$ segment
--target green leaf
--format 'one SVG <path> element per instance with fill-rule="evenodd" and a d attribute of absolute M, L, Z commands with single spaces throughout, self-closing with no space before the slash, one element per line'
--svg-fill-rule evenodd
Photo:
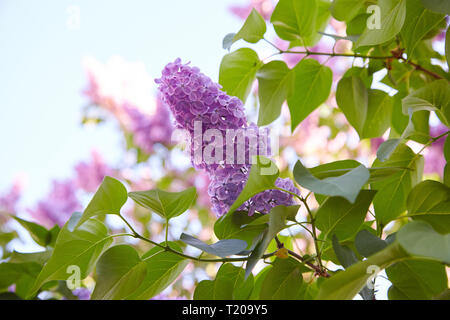
<path fill-rule="evenodd" d="M 419 42 L 433 29 L 439 26 L 439 25 L 445 17 L 445 15 L 432 12 L 422 6 L 421 0 L 408 0 L 406 3 L 406 17 L 401 33 L 408 56 L 409 57 L 413 56 L 414 51 Z"/>
<path fill-rule="evenodd" d="M 267 266 L 254 277 L 254 287 L 252 291 L 251 295 L 248 300 L 259 300 L 260 295 L 262 286 L 265 279 L 269 271 L 272 269 L 271 266 Z"/>
<path fill-rule="evenodd" d="M 189 261 L 182 257 L 176 254 L 158 247 L 155 247 L 141 257 L 144 262 L 145 262 L 147 270 L 145 278 L 141 282 L 141 284 L 134 293 L 127 297 L 127 299 L 138 300 L 147 300 L 160 293 L 174 281 L 175 281 L 187 265 Z M 174 242 L 169 242 L 169 246 L 176 251 L 181 252 L 181 248 Z"/>
<path fill-rule="evenodd" d="M 359 254 L 365 257 L 368 257 L 382 250 L 387 247 L 388 243 L 385 241 L 379 238 L 372 233 L 367 230 L 363 229 L 356 235 L 355 240 L 355 246 Z"/>
<path fill-rule="evenodd" d="M 390 300 L 404 299 L 417 300 L 421 300 L 430 299 L 442 292 L 447 288 L 447 277 L 444 265 L 438 262 L 426 260 L 408 260 L 410 261 L 399 262 L 387 268 L 386 273 L 392 284 L 388 294 Z"/>
<path fill-rule="evenodd" d="M 317 0 L 305 0 L 301 1 L 289 0 L 280 0 L 274 10 L 271 17 L 271 21 L 278 36 L 282 39 L 291 41 L 294 40 L 299 40 L 303 37 L 308 37 L 312 35 L 315 30 L 318 8 Z"/>
<path fill-rule="evenodd" d="M 54 227 L 50 229 L 49 230 L 50 236 L 50 240 L 48 244 L 46 245 L 49 247 L 54 247 L 56 243 L 57 238 L 61 229 L 58 225 L 54 225 Z"/>
<path fill-rule="evenodd" d="M 402 112 L 402 104 L 401 100 L 405 95 L 401 93 L 398 93 L 393 96 L 394 103 L 393 106 L 391 122 L 392 126 L 392 128 L 399 136 L 403 133 L 407 126 L 409 121 L 409 117 Z"/>
<path fill-rule="evenodd" d="M 430 139 L 429 132 L 429 123 L 430 111 L 424 110 L 419 110 L 415 112 L 411 111 L 410 112 L 407 126 L 400 137 L 403 139 L 408 139 L 416 141 L 420 143 L 424 144 L 428 143 Z"/>
<path fill-rule="evenodd" d="M 309 169 L 310 173 L 314 175 L 316 178 L 321 179 L 340 176 L 361 165 L 362 164 L 355 160 L 340 160 L 320 165 Z"/>
<path fill-rule="evenodd" d="M 244 280 L 244 269 L 240 268 L 228 263 L 224 263 L 220 268 L 217 273 L 215 280 L 207 280 L 201 281 L 194 291 L 194 300 L 244 300 L 249 298 L 254 284 L 254 280 L 252 276 Z"/>
<path fill-rule="evenodd" d="M 410 255 L 432 259 L 449 264 L 450 262 L 450 234 L 443 235 L 435 231 L 428 223 L 420 221 L 414 221 L 407 224 L 397 232 L 396 238 L 399 243 Z"/>
<path fill-rule="evenodd" d="M 421 180 L 423 168 L 423 157 L 419 154 L 415 154 L 409 147 L 404 144 L 400 144 L 392 154 L 388 160 L 380 162 L 377 158 L 372 167 L 402 167 L 403 169 L 395 173 L 385 180 L 377 182 L 371 184 L 371 189 L 378 190 L 373 201 L 377 222 L 382 228 L 388 223 L 399 216 L 406 208 L 406 202 L 407 196 L 412 188 Z"/>
<path fill-rule="evenodd" d="M 340 160 L 320 165 L 309 169 L 309 170 L 315 177 L 319 179 L 323 179 L 331 177 L 337 177 L 347 173 L 362 164 L 355 160 Z M 368 182 L 370 183 L 378 181 L 385 179 L 401 169 L 397 167 L 392 167 L 390 168 L 369 168 L 370 176 Z"/>
<path fill-rule="evenodd" d="M 364 84 L 367 89 L 371 88 L 373 81 L 373 75 L 370 71 L 370 69 L 365 67 L 356 67 L 354 66 L 345 71 L 343 78 L 354 76 L 360 79 Z"/>
<path fill-rule="evenodd" d="M 331 10 L 333 17 L 340 21 L 349 21 L 353 19 L 364 7 L 364 1 L 356 0 L 335 0 L 331 6 Z"/>
<path fill-rule="evenodd" d="M 213 280 L 202 280 L 196 287 L 194 292 L 193 299 L 194 300 L 211 300 L 214 295 L 215 289 L 214 287 L 215 283 Z"/>
<path fill-rule="evenodd" d="M 247 245 L 246 249 L 253 249 L 253 245 L 256 244 L 254 240 L 260 240 L 260 237 L 267 226 L 266 223 L 251 225 L 251 221 L 255 221 L 255 219 L 260 217 L 255 213 L 252 217 L 248 216 L 248 212 L 235 211 L 235 212 L 224 215 L 219 219 L 218 219 L 214 225 L 214 233 L 218 239 L 240 239 L 246 241 Z"/>
<path fill-rule="evenodd" d="M 228 256 L 237 254 L 243 251 L 247 248 L 247 242 L 237 239 L 229 239 L 221 240 L 213 244 L 209 245 L 198 239 L 189 235 L 182 233 L 179 239 L 190 245 L 210 254 L 225 258 Z"/>
<path fill-rule="evenodd" d="M 44 227 L 38 224 L 28 221 L 22 219 L 18 217 L 14 216 L 13 218 L 23 226 L 30 234 L 32 238 L 35 242 L 41 246 L 46 247 L 51 241 L 51 235 L 49 231 Z"/>
<path fill-rule="evenodd" d="M 389 139 L 383 142 L 380 146 L 377 151 L 377 158 L 382 162 L 383 162 L 390 157 L 402 140 L 397 138 L 395 139 Z"/>
<path fill-rule="evenodd" d="M 447 186 L 439 182 L 430 180 L 426 180 L 415 186 L 408 195 L 407 202 L 408 216 L 413 218 L 415 220 L 427 221 L 435 230 L 443 234 L 450 233 L 450 188 Z"/>
<path fill-rule="evenodd" d="M 51 256 L 53 252 L 54 251 L 50 249 L 50 250 L 28 253 L 23 253 L 15 251 L 13 251 L 9 257 L 8 262 L 13 263 L 24 263 L 33 262 L 38 264 L 42 266 L 43 265 L 48 261 Z"/>
<path fill-rule="evenodd" d="M 0 263 L 0 289 L 7 290 L 12 284 L 16 284 L 15 293 L 22 298 L 26 298 L 33 284 L 41 269 L 41 267 L 39 264 L 32 262 L 25 263 Z"/>
<path fill-rule="evenodd" d="M 367 117 L 368 109 L 368 92 L 362 80 L 358 76 L 353 75 L 342 78 L 338 83 L 336 93 L 336 100 L 339 107 L 342 111 L 351 125 L 352 125 L 360 135 L 363 131 L 365 122 Z"/>
<path fill-rule="evenodd" d="M 380 29 L 375 28 L 371 29 L 366 28 L 361 36 L 356 43 L 357 48 L 364 46 L 371 46 L 385 43 L 394 38 L 401 30 L 405 20 L 406 12 L 406 0 L 379 0 L 378 3 L 381 13 L 380 20 Z"/>
<path fill-rule="evenodd" d="M 389 127 L 390 125 L 393 106 L 393 100 L 386 92 L 379 90 L 374 90 L 372 89 L 368 91 L 368 106 L 366 116 L 364 120 L 364 124 L 362 128 L 362 132 L 360 134 L 361 139 L 378 137 L 383 135 Z"/>
<path fill-rule="evenodd" d="M 275 182 L 279 176 L 279 171 L 276 165 L 269 159 L 265 157 L 261 156 L 255 156 L 253 159 L 253 163 L 246 183 L 243 189 L 233 204 L 230 208 L 227 214 L 231 213 L 235 211 L 246 201 L 255 195 L 263 191 L 272 189 L 276 189 Z"/>
<path fill-rule="evenodd" d="M 344 268 L 346 268 L 357 262 L 358 262 L 358 260 L 354 252 L 349 247 L 344 245 L 344 246 L 340 244 L 338 239 L 335 234 L 334 236 L 333 234 L 332 241 L 332 246 L 338 260 Z"/>
<path fill-rule="evenodd" d="M 287 259 L 281 259 L 277 258 L 274 262 L 272 267 L 265 277 L 261 288 L 260 299 L 265 300 L 297 300 L 303 283 L 302 272 L 309 271 L 309 269 L 305 268 L 301 263 L 291 257 Z"/>
<path fill-rule="evenodd" d="M 126 245 L 117 245 L 107 250 L 101 257 L 98 262 L 96 267 L 97 279 L 95 288 L 90 299 L 97 300 L 112 300 L 125 299 L 137 289 L 146 275 L 147 269 L 146 264 L 142 262 L 137 252 L 133 247 Z"/>
<path fill-rule="evenodd" d="M 450 3 L 446 0 L 422 0 L 422 5 L 428 9 L 433 11 L 450 15 Z"/>
<path fill-rule="evenodd" d="M 295 89 L 292 94 L 287 100 L 291 117 L 291 129 L 292 131 L 313 111 L 319 106 L 326 101 L 330 93 L 332 81 L 332 72 L 330 68 L 321 64 L 317 61 L 313 59 L 302 59 L 292 70 L 295 75 L 294 85 Z"/>
<path fill-rule="evenodd" d="M 404 259 L 407 255 L 397 242 L 394 243 L 365 260 L 352 265 L 344 271 L 340 272 L 325 280 L 321 286 L 318 296 L 315 298 L 318 300 L 350 300 L 365 286 L 367 281 L 372 274 L 373 273 L 367 272 L 368 267 L 374 265 L 378 266 L 381 270 L 398 261 Z"/>
<path fill-rule="evenodd" d="M 443 123 L 450 127 L 450 85 L 447 80 L 443 79 L 431 82 L 426 86 L 415 91 L 410 94 L 402 100 L 403 113 L 408 114 L 410 112 L 414 112 L 422 110 L 435 111 L 437 115 Z"/>
<path fill-rule="evenodd" d="M 342 198 L 338 197 L 330 197 L 320 206 L 315 216 L 317 228 L 324 233 L 324 237 L 328 238 L 332 235 L 335 234 L 339 239 L 344 240 L 348 239 L 358 231 L 363 222 L 373 198 L 375 196 L 375 192 L 371 190 L 361 190 L 353 204 Z"/>
<path fill-rule="evenodd" d="M 147 191 L 130 192 L 129 197 L 133 199 L 137 203 L 143 207 L 151 210 L 168 221 L 169 220 L 182 214 L 192 206 L 197 196 L 195 187 L 192 187 L 180 192 L 169 192 L 158 189 L 147 190 Z"/>
<path fill-rule="evenodd" d="M 362 165 L 361 165 L 338 177 L 332 177 L 321 180 L 314 177 L 302 164 L 300 160 L 296 164 L 293 172 L 296 182 L 305 188 L 316 193 L 331 196 L 339 196 L 344 198 L 353 203 L 362 187 L 366 184 L 370 176 L 368 169 Z"/>
<path fill-rule="evenodd" d="M 109 246 L 112 242 L 112 237 L 108 235 L 108 231 L 105 225 L 98 221 L 93 219 L 88 220 L 73 231 L 69 231 L 69 225 L 77 224 L 81 217 L 80 214 L 74 214 L 64 226 L 58 236 L 53 254 L 40 273 L 30 293 L 30 297 L 45 283 L 52 280 L 67 280 L 72 274 L 67 272 L 67 268 L 72 265 L 80 267 L 80 279 L 84 279 L 91 271 L 99 257 Z"/>
<path fill-rule="evenodd" d="M 264 254 L 267 248 L 272 240 L 279 232 L 285 228 L 285 220 L 289 218 L 292 219 L 292 217 L 296 215 L 299 209 L 299 206 L 287 206 L 280 205 L 271 209 L 269 213 L 269 226 L 262 239 L 258 244 L 251 254 L 247 262 L 245 274 L 246 279 L 250 274 L 254 267 Z"/>
<path fill-rule="evenodd" d="M 287 66 L 283 61 L 274 60 L 264 65 L 257 73 L 259 92 L 260 109 L 258 119 L 258 125 L 263 126 L 271 123 L 280 116 L 282 104 L 293 90 L 295 75 Z"/>
<path fill-rule="evenodd" d="M 127 200 L 127 191 L 123 184 L 119 181 L 111 177 L 106 176 L 99 187 L 92 199 L 89 203 L 81 218 L 78 222 L 76 226 L 77 227 L 81 225 L 90 218 L 95 216 L 107 214 L 120 214 L 120 210 Z"/>
<path fill-rule="evenodd" d="M 0 247 L 3 246 L 5 246 L 13 240 L 17 238 L 18 238 L 18 234 L 16 231 L 13 231 L 9 232 L 0 232 Z"/>
<path fill-rule="evenodd" d="M 233 40 L 236 34 L 234 33 L 229 33 L 223 38 L 222 45 L 223 49 L 225 49 L 229 51 L 234 41 Z"/>
<path fill-rule="evenodd" d="M 369 12 L 365 11 L 361 11 L 351 20 L 346 22 L 346 32 L 348 39 L 354 43 L 356 43 L 360 36 L 366 28 L 368 20 L 370 19 L 374 12 L 373 10 Z M 379 70 L 383 68 L 383 62 L 374 59 L 369 62 L 369 68 L 373 69 L 377 69 Z"/>
<path fill-rule="evenodd" d="M 245 21 L 242 27 L 234 37 L 233 42 L 240 40 L 238 39 L 243 39 L 248 42 L 252 43 L 256 43 L 263 38 L 266 31 L 266 24 L 264 20 L 258 12 L 253 8 L 251 12 Z"/>
<path fill-rule="evenodd" d="M 224 91 L 231 96 L 235 96 L 242 100 L 244 104 L 249 93 L 256 76 L 257 71 L 261 67 L 262 63 L 254 50 L 247 48 L 241 48 L 224 56 L 221 62 L 219 73 L 219 82 L 222 86 Z"/>
<path fill-rule="evenodd" d="M 335 253 L 337 258 L 343 267 L 346 269 L 350 266 L 358 262 L 358 260 L 355 254 L 352 249 L 347 246 L 342 246 L 339 242 L 338 238 L 333 234 L 332 243 L 333 249 Z M 369 289 L 366 285 L 359 293 L 363 298 L 365 300 L 374 300 L 375 298 L 373 289 Z"/>
<path fill-rule="evenodd" d="M 291 47 L 296 44 L 300 46 L 311 46 L 311 47 L 315 45 L 319 42 L 322 37 L 323 32 L 327 28 L 331 15 L 330 9 L 331 3 L 327 0 L 317 0 L 318 9 L 317 11 L 315 27 L 311 36 L 305 37 L 304 36 L 302 40 L 298 40 L 291 43 Z"/>

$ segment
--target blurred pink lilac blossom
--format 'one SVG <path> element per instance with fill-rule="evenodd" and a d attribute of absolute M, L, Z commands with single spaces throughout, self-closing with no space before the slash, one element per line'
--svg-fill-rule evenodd
<path fill-rule="evenodd" d="M 169 145 L 171 141 L 172 128 L 169 110 L 162 101 L 158 97 L 156 111 L 154 115 L 150 116 L 140 111 L 139 109 L 127 104 L 124 105 L 124 109 L 127 114 L 129 119 L 127 127 L 128 130 L 133 133 L 133 142 L 148 154 L 153 152 L 154 144 L 159 143 L 166 145 Z"/>
<path fill-rule="evenodd" d="M 0 211 L 6 212 L 10 214 L 12 214 L 16 213 L 18 201 L 20 200 L 22 188 L 22 184 L 20 181 L 16 181 L 13 185 L 8 192 L 0 196 Z"/>
<path fill-rule="evenodd" d="M 46 198 L 38 202 L 37 206 L 33 209 L 28 209 L 28 211 L 32 216 L 39 223 L 49 227 L 56 225 L 63 226 L 73 213 L 73 212 L 83 209 L 76 195 L 76 184 L 70 180 L 64 181 L 53 181 L 52 189 L 46 197 Z"/>
<path fill-rule="evenodd" d="M 89 83 L 84 93 L 92 103 L 109 112 L 116 118 L 123 130 L 133 134 L 133 143 L 147 153 L 152 153 L 155 142 L 169 145 L 172 131 L 172 124 L 169 111 L 159 97 L 151 96 L 153 81 L 146 71 L 144 64 L 127 62 L 122 57 L 112 57 L 104 65 L 93 58 L 85 58 L 84 65 L 88 74 Z"/>
<path fill-rule="evenodd" d="M 258 11 L 265 20 L 269 20 L 274 8 L 274 4 L 272 0 L 251 0 L 250 3 L 251 4 L 240 6 L 235 5 L 230 7 L 229 10 L 238 17 L 245 20 L 251 12 L 253 8 Z"/>
<path fill-rule="evenodd" d="M 75 166 L 76 176 L 75 180 L 78 187 L 83 190 L 87 192 L 95 192 L 105 176 L 109 175 L 113 175 L 113 170 L 105 164 L 100 154 L 96 151 L 92 151 L 91 156 L 91 162 L 81 162 Z"/>
<path fill-rule="evenodd" d="M 0 225 L 5 223 L 8 219 L 10 215 L 15 215 L 17 212 L 17 206 L 21 196 L 22 190 L 22 183 L 20 180 L 16 180 L 10 189 L 10 190 L 0 196 Z"/>
<path fill-rule="evenodd" d="M 424 154 L 424 158 L 425 162 L 424 167 L 424 173 L 436 173 L 442 176 L 444 167 L 446 163 L 444 156 L 443 150 L 446 137 L 442 137 L 429 146 L 426 150 Z M 444 125 L 440 123 L 440 124 L 430 127 L 430 137 L 436 137 L 448 131 L 448 128 Z"/>

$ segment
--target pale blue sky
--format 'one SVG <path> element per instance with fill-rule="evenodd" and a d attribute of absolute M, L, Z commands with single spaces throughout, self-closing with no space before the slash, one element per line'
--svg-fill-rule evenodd
<path fill-rule="evenodd" d="M 142 61 L 153 78 L 158 77 L 163 66 L 177 57 L 190 61 L 211 77 L 217 79 L 220 60 L 225 53 L 221 46 L 223 36 L 240 28 L 242 22 L 227 11 L 230 5 L 248 3 L 244 0 L 166 0 L 162 1 L 146 0 L 58 0 L 42 0 L 38 1 L 22 0 L 1 0 L 0 5 L 0 134 L 1 138 L 0 169 L 0 194 L 7 188 L 18 174 L 25 173 L 29 179 L 23 200 L 28 205 L 47 192 L 51 179 L 68 177 L 71 173 L 75 163 L 88 157 L 93 148 L 98 149 L 110 163 L 114 164 L 121 152 L 121 136 L 112 123 L 92 129 L 85 129 L 80 126 L 81 108 L 87 101 L 80 92 L 86 83 L 86 76 L 81 64 L 82 57 L 92 56 L 103 62 L 113 55 L 119 55 L 130 61 Z M 80 13 L 80 28 L 72 31 L 67 25 L 70 6 L 78 6 Z"/>

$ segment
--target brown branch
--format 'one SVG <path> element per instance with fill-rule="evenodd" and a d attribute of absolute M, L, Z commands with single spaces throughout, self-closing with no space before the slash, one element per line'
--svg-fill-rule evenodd
<path fill-rule="evenodd" d="M 330 276 L 326 270 L 319 267 L 310 262 L 305 259 L 300 255 L 291 250 L 288 249 L 288 253 L 299 260 L 307 265 L 313 269 L 314 269 L 316 274 L 320 276 L 326 277 L 330 277 Z"/>
<path fill-rule="evenodd" d="M 436 79 L 443 79 L 443 77 L 436 73 L 430 70 L 426 69 L 420 65 L 413 62 L 403 57 L 400 57 L 400 61 L 401 60 L 410 65 L 414 67 L 415 67 L 416 70 L 419 70 L 435 78 Z"/>

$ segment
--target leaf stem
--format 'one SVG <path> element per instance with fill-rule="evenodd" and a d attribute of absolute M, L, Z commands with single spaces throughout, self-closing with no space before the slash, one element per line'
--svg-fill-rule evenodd
<path fill-rule="evenodd" d="M 171 252 L 184 258 L 200 262 L 232 262 L 247 261 L 250 257 L 234 258 L 228 258 L 206 259 L 187 255 L 183 253 L 173 249 L 169 246 L 166 239 L 165 245 L 160 244 L 139 234 L 120 213 L 119 216 L 126 224 L 132 232 L 132 234 L 119 234 L 119 235 L 125 235 L 133 237 L 149 243 L 153 245 L 161 248 L 167 251 Z M 271 253 L 263 255 L 262 259 L 265 259 L 274 255 L 275 255 L 276 251 Z"/>
<path fill-rule="evenodd" d="M 421 71 L 437 79 L 443 79 L 443 77 L 436 73 L 423 67 L 422 66 L 407 59 L 402 56 L 402 51 L 398 51 L 400 54 L 395 54 L 397 51 L 393 52 L 394 54 L 385 56 L 376 56 L 368 55 L 353 53 L 336 53 L 333 46 L 333 52 L 320 52 L 310 51 L 306 47 L 304 51 L 284 50 L 278 47 L 274 44 L 268 40 L 264 38 L 264 40 L 272 46 L 278 51 L 270 56 L 271 57 L 278 54 L 305 54 L 306 56 L 315 55 L 320 55 L 329 56 L 330 58 L 337 57 L 346 57 L 355 58 L 372 59 L 387 60 L 391 60 L 395 59 L 400 60 L 412 66 L 417 70 Z"/>
<path fill-rule="evenodd" d="M 286 248 L 289 254 L 308 266 L 317 274 L 321 276 L 328 277 L 329 277 L 329 275 L 326 270 L 324 270 L 319 266 L 317 266 L 307 260 L 300 255 L 293 251 Z M 275 240 L 277 244 L 277 249 L 285 248 L 283 243 L 281 242 L 277 236 L 275 236 Z"/>
<path fill-rule="evenodd" d="M 330 276 L 326 270 L 322 267 L 321 266 L 317 266 L 310 262 L 305 259 L 300 255 L 291 250 L 288 249 L 288 253 L 299 260 L 307 265 L 313 269 L 316 273 L 317 274 L 324 277 L 330 277 Z"/>
<path fill-rule="evenodd" d="M 320 269 L 321 270 L 323 270 L 323 267 L 321 259 L 321 251 L 319 250 L 318 241 L 315 223 L 315 219 L 307 203 L 307 202 L 306 198 L 304 198 L 293 192 L 280 188 L 276 187 L 277 190 L 283 191 L 288 193 L 299 199 L 304 205 L 307 211 L 310 218 L 311 227 L 312 231 L 311 231 L 314 243 L 317 258 Z"/>

